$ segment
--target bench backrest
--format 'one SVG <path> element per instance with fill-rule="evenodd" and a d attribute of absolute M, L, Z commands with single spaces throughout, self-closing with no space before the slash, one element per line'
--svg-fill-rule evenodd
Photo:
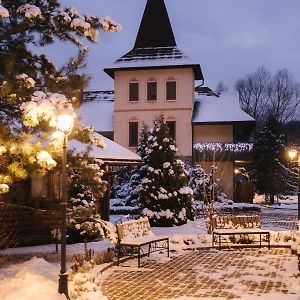
<path fill-rule="evenodd" d="M 152 231 L 151 230 L 149 221 L 147 217 L 144 217 L 137 220 L 132 220 L 125 222 L 121 224 L 117 224 L 117 229 L 118 239 L 120 242 L 124 238 L 135 238 L 147 235 L 153 235 Z"/>
<path fill-rule="evenodd" d="M 229 229 L 248 228 L 261 228 L 261 224 L 260 217 L 257 215 L 253 216 L 214 216 L 212 219 L 212 230 L 217 229 Z"/>

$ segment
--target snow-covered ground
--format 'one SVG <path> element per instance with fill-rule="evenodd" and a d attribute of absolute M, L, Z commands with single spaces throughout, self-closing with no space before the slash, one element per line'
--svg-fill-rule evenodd
<path fill-rule="evenodd" d="M 59 269 L 58 265 L 52 264 L 47 262 L 43 259 L 33 258 L 31 260 L 21 264 L 11 266 L 1 270 L 0 291 L 0 300 L 22 300 L 20 299 L 28 300 L 62 300 L 67 298 L 57 293 L 58 284 L 57 283 Z"/>
<path fill-rule="evenodd" d="M 20 299 L 25 300 L 60 300 L 65 298 L 57 293 L 57 284 L 59 269 L 59 262 L 50 263 L 44 260 L 50 254 L 55 252 L 55 245 L 45 245 L 29 247 L 13 248 L 0 251 L 0 256 L 24 256 L 31 260 L 18 264 L 10 264 L 1 269 L 0 278 L 0 300 L 16 300 Z M 169 228 L 152 228 L 153 232 L 157 235 L 165 235 L 170 236 L 170 249 L 180 254 L 186 250 L 200 247 L 209 248 L 211 245 L 211 235 L 207 234 L 205 221 L 203 217 L 181 226 Z M 70 282 L 70 290 L 76 290 L 77 285 L 84 286 L 84 291 L 77 294 L 76 299 L 89 300 L 101 300 L 106 299 L 99 288 L 95 283 L 94 278 L 87 275 L 79 275 Z M 273 219 L 267 219 L 267 223 L 264 224 L 264 228 L 278 231 L 271 231 L 271 244 L 282 245 L 287 245 L 291 244 L 291 238 L 298 233 L 287 230 L 283 231 L 276 227 Z M 297 204 L 297 199 L 291 199 L 281 204 L 281 209 L 262 207 L 261 215 L 273 216 L 275 213 L 279 213 L 283 216 L 290 214 L 293 209 L 290 203 Z M 96 242 L 88 243 L 88 248 L 95 250 L 95 252 L 102 252 L 109 248 L 115 246 L 107 239 Z M 82 253 L 84 248 L 84 244 L 67 245 L 67 251 L 69 259 L 74 253 Z M 111 215 L 111 222 L 115 223 L 120 221 L 124 221 L 129 216 Z M 158 255 L 157 259 L 162 260 L 166 258 Z M 233 205 L 242 206 L 242 204 L 235 204 Z M 36 259 L 35 255 L 41 257 Z"/>
<path fill-rule="evenodd" d="M 0 300 L 66 300 L 66 296 L 57 293 L 58 285 L 58 278 L 59 268 L 58 264 L 50 263 L 41 258 L 34 257 L 29 261 L 2 269 L 0 280 Z M 107 300 L 107 299 L 92 281 L 91 278 L 94 279 L 93 274 L 82 274 L 80 273 L 73 277 L 71 281 L 69 281 L 69 291 L 74 294 L 78 286 L 80 286 L 81 291 L 80 296 L 75 298 L 79 300 Z"/>
<path fill-rule="evenodd" d="M 256 194 L 253 201 L 255 205 L 256 204 L 260 204 L 266 207 L 277 209 L 282 209 L 297 210 L 298 208 L 298 196 L 296 195 L 285 196 L 273 205 L 266 205 L 265 203 L 265 199 L 263 195 L 258 195 Z"/>

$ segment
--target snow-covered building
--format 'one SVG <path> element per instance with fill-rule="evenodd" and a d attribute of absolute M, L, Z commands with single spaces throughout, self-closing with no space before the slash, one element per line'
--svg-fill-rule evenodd
<path fill-rule="evenodd" d="M 138 136 L 143 124 L 152 125 L 154 120 L 158 115 L 163 114 L 179 150 L 179 156 L 189 163 L 195 164 L 200 163 L 207 169 L 213 164 L 218 164 L 223 190 L 230 198 L 234 198 L 234 171 L 236 166 L 241 167 L 250 158 L 240 154 L 249 151 L 251 147 L 247 144 L 238 142 L 246 142 L 254 125 L 254 119 L 241 110 L 237 101 L 230 96 L 217 95 L 208 88 L 203 87 L 204 77 L 199 63 L 192 60 L 178 48 L 168 15 L 164 0 L 148 0 L 145 9 L 133 49 L 118 59 L 104 70 L 114 81 L 114 91 L 85 92 L 83 102 L 78 112 L 86 125 L 94 125 L 97 131 L 126 148 L 135 151 L 138 141 Z M 214 144 L 224 148 L 226 155 L 222 155 L 214 149 Z M 205 155 L 208 149 L 211 154 Z"/>

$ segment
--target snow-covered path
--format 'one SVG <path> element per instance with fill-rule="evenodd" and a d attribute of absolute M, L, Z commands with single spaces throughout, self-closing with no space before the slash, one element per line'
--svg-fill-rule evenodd
<path fill-rule="evenodd" d="M 149 300 L 172 299 L 236 299 L 251 300 L 255 299 L 270 300 L 299 300 L 300 290 L 300 278 L 293 277 L 297 270 L 296 257 L 292 257 L 288 249 L 275 249 L 269 250 L 263 249 L 261 250 L 225 251 L 205 250 L 189 251 L 179 256 L 172 256 L 170 260 L 150 261 L 144 264 L 143 268 L 139 269 L 123 266 L 127 264 L 133 265 L 131 261 L 126 263 L 121 267 L 115 267 L 103 274 L 99 274 L 97 278 L 101 287 L 103 294 L 107 296 L 109 300 Z"/>
<path fill-rule="evenodd" d="M 244 300 L 261 299 L 276 299 L 299 300 L 299 295 L 300 277 L 296 278 L 292 276 L 296 271 L 297 264 L 296 258 L 290 255 L 289 249 L 285 249 L 234 251 L 217 251 L 208 249 L 211 245 L 211 236 L 207 234 L 204 219 L 202 218 L 179 227 L 165 228 L 152 228 L 157 235 L 169 235 L 171 240 L 171 249 L 176 250 L 177 254 L 171 253 L 171 259 L 167 259 L 164 254 L 150 257 L 153 261 L 142 260 L 144 266 L 140 269 L 136 269 L 136 260 L 129 260 L 119 267 L 113 267 L 101 274 L 97 269 L 95 279 L 98 286 L 96 293 L 86 299 L 130 300 L 180 299 L 223 299 L 240 298 Z M 5 267 L 0 268 L 0 299 L 11 300 L 60 300 L 64 298 L 57 294 L 57 283 L 60 255 L 55 253 L 55 245 L 43 245 L 39 246 L 7 249 L 0 251 L 0 256 L 8 256 L 8 262 Z M 282 241 L 296 229 L 297 217 L 297 210 L 284 207 L 280 209 L 264 208 L 260 212 L 263 228 L 272 230 L 273 242 Z M 99 242 L 89 243 L 88 247 L 100 252 L 113 246 L 107 239 Z M 83 252 L 83 244 L 68 245 L 69 264 L 73 254 Z M 205 246 L 208 250 L 184 250 Z M 50 264 L 43 259 L 30 258 L 35 256 L 42 257 L 51 262 Z M 280 240 L 275 239 L 275 235 L 280 236 Z"/>

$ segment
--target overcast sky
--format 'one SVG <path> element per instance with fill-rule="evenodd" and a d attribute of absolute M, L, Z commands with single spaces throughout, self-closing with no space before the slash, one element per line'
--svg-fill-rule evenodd
<path fill-rule="evenodd" d="M 238 78 L 243 77 L 263 65 L 272 72 L 282 68 L 288 68 L 294 75 L 294 79 L 300 83 L 300 0 L 165 0 L 178 47 L 201 65 L 206 85 L 214 88 L 221 79 L 227 86 L 232 87 Z M 86 72 L 93 77 L 90 83 L 89 90 L 113 89 L 113 80 L 103 72 L 103 68 L 108 66 L 125 53 L 132 49 L 147 0 L 62 0 L 63 4 L 73 6 L 81 12 L 87 12 L 103 16 L 110 16 L 122 25 L 123 29 L 118 33 L 101 33 L 97 45 L 89 45 L 90 50 Z M 62 61 L 74 52 L 70 47 L 66 48 L 56 45 L 49 48 L 49 56 L 55 60 Z"/>

